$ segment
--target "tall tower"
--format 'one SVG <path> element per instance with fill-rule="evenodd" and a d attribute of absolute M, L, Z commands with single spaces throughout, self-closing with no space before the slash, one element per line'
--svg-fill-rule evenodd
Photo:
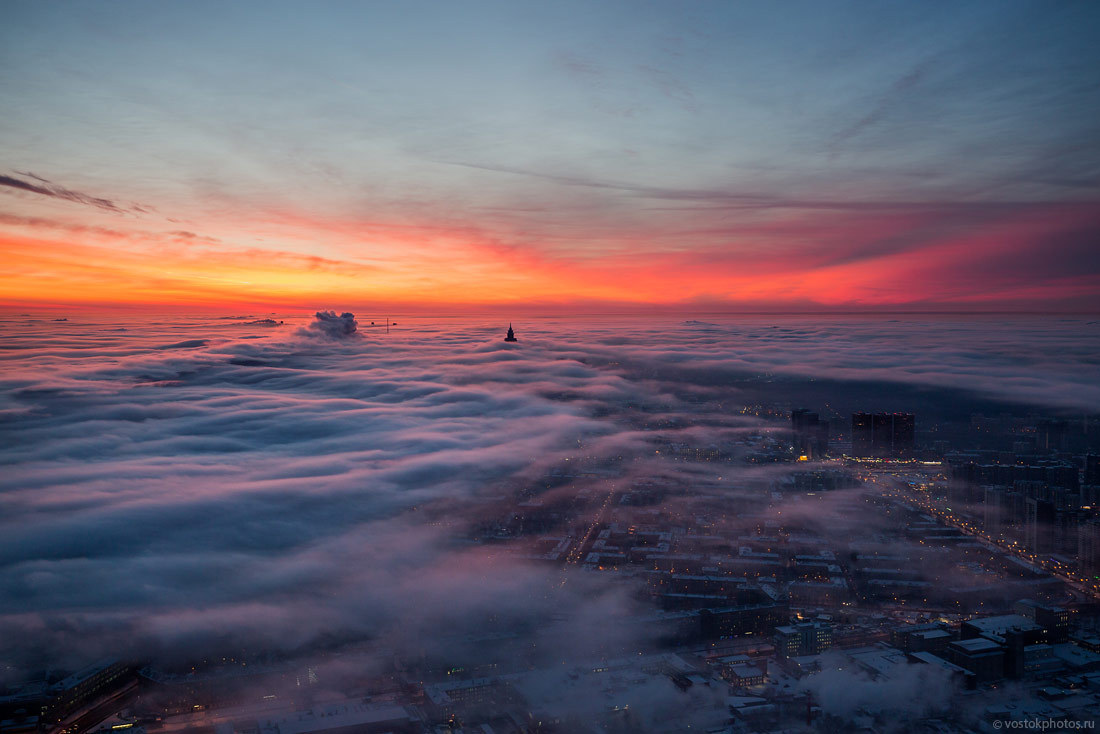
<path fill-rule="evenodd" d="M 516 342 L 518 341 L 514 334 L 514 331 L 510 322 L 507 334 L 504 340 L 506 342 Z"/>
<path fill-rule="evenodd" d="M 855 456 L 863 458 L 872 456 L 873 450 L 873 419 L 872 414 L 861 412 L 852 415 L 851 427 L 852 441 L 852 451 Z"/>

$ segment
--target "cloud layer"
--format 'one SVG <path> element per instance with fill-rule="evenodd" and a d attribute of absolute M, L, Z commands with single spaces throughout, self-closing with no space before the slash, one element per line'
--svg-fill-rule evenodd
<path fill-rule="evenodd" d="M 736 407 L 819 381 L 849 385 L 868 402 L 902 390 L 1049 406 L 1081 412 L 1100 410 L 1097 323 L 1080 320 L 1046 322 L 751 319 L 658 323 L 637 319 L 516 323 L 520 343 L 504 344 L 501 324 L 458 320 L 405 320 L 389 334 L 356 327 L 353 315 L 321 311 L 312 319 L 290 319 L 281 327 L 245 323 L 252 318 L 61 322 L 7 318 L 0 411 L 0 659 L 75 663 L 105 652 L 168 656 L 232 644 L 251 649 L 308 650 L 324 641 L 369 639 L 407 652 L 429 635 L 446 649 L 465 650 L 467 636 L 498 626 L 528 631 L 538 656 L 564 650 L 624 649 L 646 633 L 615 622 L 642 609 L 632 590 L 576 575 L 561 584 L 561 571 L 524 561 L 523 539 L 497 547 L 470 545 L 468 539 L 506 517 L 524 496 L 550 505 L 637 482 L 669 481 L 671 486 L 766 486 L 787 469 L 745 468 L 718 470 L 654 457 L 654 440 L 720 444 L 769 426 Z M 575 466 L 606 465 L 610 475 L 578 473 L 567 485 L 553 478 Z M 702 501 L 671 492 L 665 506 Z"/>

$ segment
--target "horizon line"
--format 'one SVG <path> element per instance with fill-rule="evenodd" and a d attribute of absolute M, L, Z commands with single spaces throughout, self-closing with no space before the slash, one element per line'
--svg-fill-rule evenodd
<path fill-rule="evenodd" d="M 673 308 L 651 307 L 642 309 L 605 311 L 601 310 L 569 310 L 526 313 L 519 309 L 513 313 L 521 317 L 585 316 L 680 316 L 691 315 L 730 316 L 780 316 L 793 315 L 804 316 L 939 315 L 1099 316 L 1100 310 L 988 309 L 975 310 L 957 309 L 824 309 L 820 310 L 802 309 L 735 310 L 681 310 Z M 0 304 L 0 312 L 71 311 L 91 313 L 126 311 L 142 311 L 148 313 L 190 312 L 195 315 L 238 313 L 242 311 L 268 309 L 273 307 L 253 305 L 251 309 L 227 307 L 223 309 L 189 308 L 185 305 L 158 305 L 148 309 L 134 304 L 116 304 L 79 307 L 39 304 L 35 306 Z M 475 315 L 496 316 L 507 309 L 492 308 L 452 311 L 383 311 L 381 318 L 396 316 L 407 318 L 425 317 L 438 318 L 459 317 Z M 317 311 L 357 309 L 359 313 L 379 313 L 373 310 L 365 311 L 353 305 L 334 309 L 329 307 L 279 308 L 259 314 L 249 314 L 242 317 L 299 313 L 308 317 Z"/>

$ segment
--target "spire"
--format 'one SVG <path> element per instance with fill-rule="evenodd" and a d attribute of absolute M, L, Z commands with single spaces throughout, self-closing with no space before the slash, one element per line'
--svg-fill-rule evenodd
<path fill-rule="evenodd" d="M 508 329 L 507 334 L 504 341 L 509 342 L 516 342 L 518 341 L 514 334 L 511 322 Z"/>

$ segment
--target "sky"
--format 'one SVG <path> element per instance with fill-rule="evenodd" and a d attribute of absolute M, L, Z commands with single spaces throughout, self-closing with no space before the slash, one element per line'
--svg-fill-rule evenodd
<path fill-rule="evenodd" d="M 1099 310 L 1100 300 L 1100 6 L 1092 2 L 579 3 L 137 2 L 45 3 L 5 0 L 0 9 L 0 306 L 346 309 L 362 312 L 744 310 Z"/>

